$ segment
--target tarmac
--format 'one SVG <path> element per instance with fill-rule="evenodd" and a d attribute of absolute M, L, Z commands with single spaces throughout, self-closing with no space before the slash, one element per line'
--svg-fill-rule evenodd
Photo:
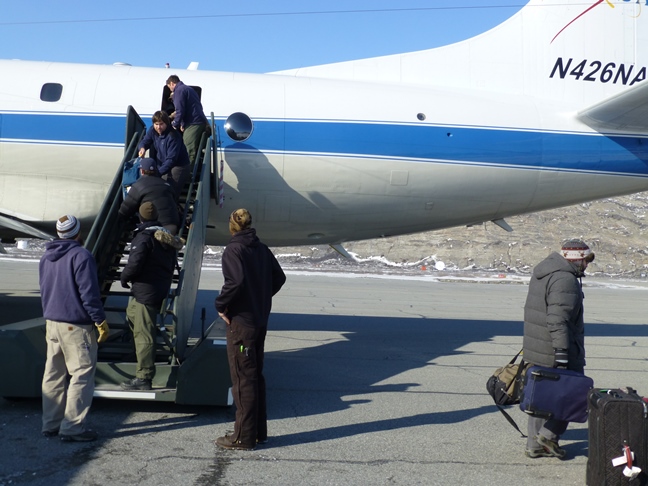
<path fill-rule="evenodd" d="M 424 277 L 357 275 L 290 271 L 285 287 L 275 298 L 266 345 L 266 375 L 268 390 L 269 442 L 251 452 L 219 450 L 212 441 L 232 428 L 234 409 L 100 399 L 95 399 L 89 418 L 90 426 L 100 434 L 98 442 L 66 443 L 40 436 L 40 400 L 0 400 L 0 485 L 232 485 L 241 484 L 264 485 L 584 485 L 588 446 L 587 424 L 571 424 L 560 443 L 569 453 L 565 461 L 549 458 L 528 459 L 524 456 L 525 441 L 503 418 L 484 389 L 486 381 L 496 368 L 504 365 L 521 348 L 523 307 L 527 290 L 526 282 L 508 278 L 461 282 Z M 584 279 L 587 370 L 598 388 L 630 386 L 648 395 L 648 328 L 645 324 L 647 287 L 644 283 Z M 36 262 L 0 260 L 0 325 L 19 315 L 40 316 Z M 216 317 L 212 302 L 223 281 L 219 268 L 203 270 L 197 308 L 205 307 L 208 323 Z M 526 415 L 516 407 L 508 407 L 513 418 L 526 432 Z"/>

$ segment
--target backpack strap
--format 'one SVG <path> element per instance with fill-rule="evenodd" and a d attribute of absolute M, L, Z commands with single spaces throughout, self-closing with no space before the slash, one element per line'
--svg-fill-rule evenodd
<path fill-rule="evenodd" d="M 520 378 L 528 363 L 526 363 L 523 358 L 519 364 L 513 383 L 512 397 L 517 397 L 519 391 L 521 380 Z"/>
<path fill-rule="evenodd" d="M 521 434 L 522 438 L 528 438 L 520 429 L 512 418 L 503 408 L 503 407 L 495 402 L 495 404 L 498 409 L 504 416 L 509 423 Z M 513 396 L 517 394 L 520 382 L 519 378 L 527 363 L 522 359 L 518 368 L 514 381 Z M 521 349 L 512 359 L 509 364 L 514 364 L 517 359 L 522 353 L 524 349 Z"/>
<path fill-rule="evenodd" d="M 511 360 L 509 363 L 510 364 L 514 364 L 518 357 L 522 354 L 523 350 L 523 347 Z"/>
<path fill-rule="evenodd" d="M 520 433 L 522 438 L 527 438 L 527 436 L 523 433 L 509 414 L 498 404 L 496 404 L 496 405 L 499 410 L 504 416 L 509 423 Z"/>

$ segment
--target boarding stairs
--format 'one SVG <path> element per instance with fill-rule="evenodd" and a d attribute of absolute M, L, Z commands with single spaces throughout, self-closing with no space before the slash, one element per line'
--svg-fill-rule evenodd
<path fill-rule="evenodd" d="M 119 384 L 135 376 L 136 358 L 132 335 L 125 313 L 131 291 L 120 286 L 120 275 L 127 261 L 135 223 L 118 218 L 118 210 L 123 200 L 122 175 L 125 164 L 136 157 L 137 147 L 146 132 L 146 126 L 132 106 L 127 111 L 125 151 L 123 158 L 96 219 L 86 239 L 85 246 L 96 259 L 101 294 L 110 329 L 109 339 L 99 345 L 95 393 L 96 397 L 126 399 L 168 401 L 187 404 L 214 405 L 228 405 L 232 404 L 231 389 L 225 343 L 225 324 L 219 320 L 206 326 L 204 321 L 205 309 L 196 320 L 196 304 L 211 197 L 218 197 L 222 189 L 212 172 L 218 173 L 216 166 L 218 144 L 217 131 L 212 119 L 212 137 L 203 135 L 190 178 L 182 192 L 179 203 L 185 209 L 178 234 L 187 242 L 179 253 L 169 295 L 162 306 L 158 318 L 156 350 L 156 373 L 151 391 L 123 391 Z M 24 386 L 14 394 L 15 387 L 0 387 L 0 396 L 40 396 L 40 379 L 26 390 Z"/>

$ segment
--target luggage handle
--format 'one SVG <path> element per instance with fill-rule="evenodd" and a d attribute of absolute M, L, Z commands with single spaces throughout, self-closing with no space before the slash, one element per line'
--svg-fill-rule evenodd
<path fill-rule="evenodd" d="M 636 390 L 631 387 L 623 387 L 618 390 L 628 395 L 633 395 L 638 396 Z M 622 396 L 618 394 L 616 390 L 614 389 L 610 389 L 606 390 L 600 390 L 606 394 L 618 399 L 622 398 Z"/>
<path fill-rule="evenodd" d="M 546 420 L 550 420 L 553 416 L 553 413 L 548 411 L 527 409 L 529 410 L 522 410 L 527 414 L 537 418 L 541 418 Z"/>
<path fill-rule="evenodd" d="M 560 379 L 560 375 L 556 373 L 549 372 L 542 370 L 534 370 L 531 375 L 534 375 L 536 381 L 541 381 L 544 379 L 546 379 L 554 381 L 559 381 Z"/>
<path fill-rule="evenodd" d="M 590 394 L 589 399 L 592 405 L 597 406 L 602 394 L 611 396 L 615 399 L 622 399 L 623 397 L 618 393 L 616 389 L 600 389 L 599 392 L 601 393 L 594 393 Z M 648 418 L 648 398 L 644 398 L 640 397 L 634 388 L 630 387 L 623 387 L 619 389 L 622 393 L 625 393 L 630 396 L 634 395 L 634 396 L 642 401 L 644 412 L 644 418 Z"/>

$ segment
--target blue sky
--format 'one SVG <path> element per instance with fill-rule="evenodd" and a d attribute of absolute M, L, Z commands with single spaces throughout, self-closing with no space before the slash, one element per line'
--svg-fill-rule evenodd
<path fill-rule="evenodd" d="M 325 2 L 302 0 L 249 0 L 242 2 L 225 2 L 212 0 L 174 1 L 112 0 L 108 2 L 69 0 L 62 2 L 47 0 L 3 0 L 0 22 L 0 58 L 32 60 L 108 64 L 122 62 L 140 66 L 161 67 L 168 61 L 172 68 L 186 68 L 190 61 L 199 61 L 201 70 L 241 71 L 258 73 L 426 49 L 466 39 L 490 29 L 520 10 L 527 0 L 402 0 L 398 2 L 383 0 L 329 0 Z"/>

